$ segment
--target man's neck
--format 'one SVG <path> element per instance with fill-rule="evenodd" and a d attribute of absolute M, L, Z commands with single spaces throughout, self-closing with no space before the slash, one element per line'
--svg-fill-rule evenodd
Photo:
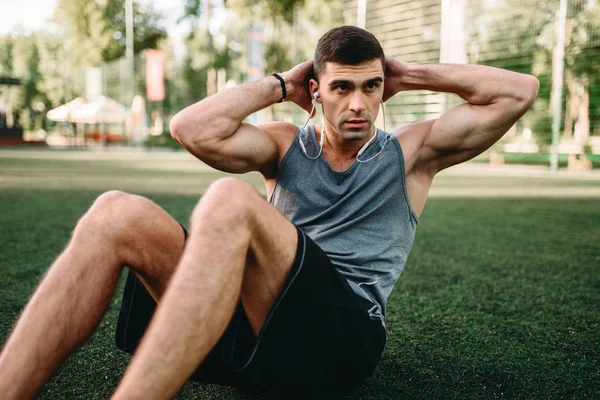
<path fill-rule="evenodd" d="M 338 159 L 355 159 L 360 150 L 372 137 L 376 131 L 375 125 L 371 126 L 369 133 L 365 138 L 358 140 L 345 140 L 331 125 L 324 121 L 322 125 L 316 125 L 315 130 L 317 142 L 319 142 L 321 138 L 320 136 L 322 131 L 325 135 L 323 151 L 333 158 Z M 326 129 L 323 131 L 323 125 Z"/>

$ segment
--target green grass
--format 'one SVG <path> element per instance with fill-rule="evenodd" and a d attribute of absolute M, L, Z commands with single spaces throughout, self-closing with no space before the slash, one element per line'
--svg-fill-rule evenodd
<path fill-rule="evenodd" d="M 550 166 L 551 154 L 549 153 L 519 153 L 499 152 L 504 158 L 505 164 L 520 164 L 541 165 Z M 589 154 L 585 157 L 592 162 L 592 168 L 600 168 L 600 154 Z M 558 165 L 565 168 L 568 164 L 569 154 L 559 154 L 558 159 Z M 489 153 L 487 152 L 477 157 L 477 161 L 484 162 L 489 162 Z"/>
<path fill-rule="evenodd" d="M 403 274 L 388 302 L 388 344 L 375 375 L 353 394 L 349 399 L 466 399 L 519 399 L 600 398 L 600 198 L 593 191 L 600 183 L 593 179 L 584 180 L 540 178 L 447 174 L 437 178 L 433 189 L 460 188 L 474 197 L 431 197 L 420 220 L 415 243 Z M 5 340 L 17 316 L 49 264 L 63 248 L 76 221 L 102 191 L 113 188 L 146 194 L 184 224 L 202 191 L 219 175 L 183 153 L 109 153 L 0 150 L 0 342 Z M 67 361 L 39 395 L 39 399 L 106 399 L 112 394 L 130 358 L 114 347 L 114 334 L 123 282 L 121 282 L 108 312 L 93 338 Z M 591 195 L 574 198 L 531 197 L 476 197 L 483 186 L 501 190 L 512 187 L 590 190 Z M 189 383 L 181 391 L 179 399 L 260 399 L 260 396 L 225 387 Z M 258 185 L 261 179 L 253 174 L 242 177 Z"/>

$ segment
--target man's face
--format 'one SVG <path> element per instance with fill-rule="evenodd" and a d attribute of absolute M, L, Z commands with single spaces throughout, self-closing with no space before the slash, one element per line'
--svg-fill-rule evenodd
<path fill-rule="evenodd" d="M 318 89 L 325 119 L 328 124 L 327 128 L 331 127 L 343 139 L 349 141 L 360 141 L 371 135 L 373 124 L 378 114 L 383 93 L 384 73 L 382 63 L 378 58 L 355 65 L 348 65 L 329 62 L 319 79 Z M 316 80 L 313 85 L 316 91 Z"/>

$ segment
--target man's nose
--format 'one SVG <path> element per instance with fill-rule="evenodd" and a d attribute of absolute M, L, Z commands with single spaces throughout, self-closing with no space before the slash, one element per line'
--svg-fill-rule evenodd
<path fill-rule="evenodd" d="M 359 91 L 355 91 L 352 95 L 350 99 L 349 108 L 352 111 L 358 114 L 359 113 L 366 109 L 366 105 L 363 98 L 363 94 Z"/>

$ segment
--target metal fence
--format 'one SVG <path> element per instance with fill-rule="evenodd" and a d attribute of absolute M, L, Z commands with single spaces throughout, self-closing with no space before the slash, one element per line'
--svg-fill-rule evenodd
<path fill-rule="evenodd" d="M 600 0 L 564 0 L 549 2 L 541 0 L 333 0 L 329 3 L 340 19 L 335 22 L 362 26 L 375 34 L 381 42 L 386 54 L 411 62 L 435 63 L 439 62 L 483 64 L 536 75 L 541 83 L 539 95 L 531 109 L 492 150 L 479 158 L 495 162 L 512 161 L 549 165 L 552 153 L 558 154 L 559 165 L 581 166 L 600 165 Z M 446 110 L 462 101 L 458 96 L 422 91 L 399 93 L 386 104 L 386 128 L 390 130 L 418 121 L 437 117 Z M 165 89 L 167 97 L 163 103 L 146 103 L 147 113 L 159 109 L 166 123 L 171 115 L 200 98 L 204 90 L 182 92 L 177 81 L 183 79 L 172 61 L 166 65 Z M 131 101 L 127 96 L 129 73 L 124 59 L 102 66 L 103 92 L 130 107 Z M 264 114 L 265 119 L 281 119 L 303 124 L 307 115 L 289 105 L 280 105 Z M 313 23 L 303 20 L 305 13 L 296 14 L 294 33 L 305 41 L 316 41 Z M 145 53 L 135 56 L 135 94 L 145 95 Z M 206 85 L 219 74 L 213 71 L 212 75 L 198 77 L 198 85 Z M 298 46 L 291 46 L 289 60 L 298 59 Z M 566 5 L 566 17 L 562 25 L 559 12 L 561 3 Z M 552 146 L 553 127 L 558 138 Z M 319 26 L 319 30 L 326 31 L 331 26 Z"/>
<path fill-rule="evenodd" d="M 569 163 L 575 168 L 600 162 L 600 110 L 600 2 L 596 0 L 565 0 L 549 2 L 538 0 L 345 0 L 339 3 L 346 23 L 359 24 L 364 20 L 364 27 L 379 38 L 387 54 L 411 62 L 428 62 L 473 63 L 493 66 L 535 75 L 540 80 L 541 86 L 538 98 L 532 108 L 486 157 L 490 156 L 497 161 L 518 159 L 522 162 L 548 164 L 553 150 L 560 154 L 559 161 L 562 166 Z M 461 101 L 454 96 L 418 91 L 399 94 L 387 104 L 387 125 L 398 126 L 438 116 L 445 110 Z M 558 117 L 555 129 L 558 137 L 554 148 L 552 144 L 553 119 Z M 565 5 L 566 17 L 562 25 L 559 12 L 561 3 Z"/>

